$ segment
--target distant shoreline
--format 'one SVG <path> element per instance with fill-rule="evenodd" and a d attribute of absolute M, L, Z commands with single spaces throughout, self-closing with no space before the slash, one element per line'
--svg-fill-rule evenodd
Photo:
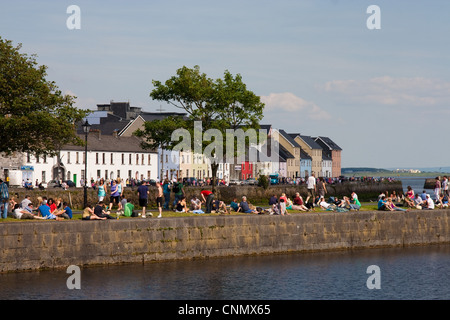
<path fill-rule="evenodd" d="M 450 176 L 450 173 L 438 172 L 427 172 L 415 173 L 403 172 L 385 171 L 381 172 L 361 171 L 362 172 L 343 173 L 341 174 L 345 177 L 394 177 L 392 178 L 399 177 L 435 177 L 439 176 L 441 177 L 445 175 Z"/>

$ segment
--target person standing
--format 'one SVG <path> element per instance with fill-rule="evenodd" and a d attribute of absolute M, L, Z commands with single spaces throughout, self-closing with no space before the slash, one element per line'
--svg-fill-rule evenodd
<path fill-rule="evenodd" d="M 7 218 L 8 209 L 9 205 L 9 193 L 8 186 L 1 178 L 0 180 L 0 207 L 4 208 L 3 209 L 3 211 L 1 213 L 2 218 L 5 219 Z"/>
<path fill-rule="evenodd" d="M 201 194 L 203 201 L 204 202 L 205 202 L 206 209 L 205 213 L 211 213 L 212 209 L 212 202 L 214 198 L 214 194 L 209 190 L 202 190 L 200 194 Z"/>
<path fill-rule="evenodd" d="M 317 189 L 319 196 L 325 198 L 325 194 L 327 193 L 326 185 L 324 180 L 323 177 L 319 177 L 319 182 L 317 184 Z"/>
<path fill-rule="evenodd" d="M 163 193 L 164 195 L 163 189 L 160 182 L 158 181 L 157 180 L 156 184 L 158 191 L 156 201 L 157 207 L 158 205 L 159 214 L 157 218 L 161 218 L 162 216 L 163 198 Z"/>
<path fill-rule="evenodd" d="M 98 185 L 98 198 L 99 202 L 103 201 L 107 191 L 105 183 L 103 178 L 101 178 Z"/>
<path fill-rule="evenodd" d="M 112 210 L 114 203 L 116 203 L 118 207 L 118 210 L 116 211 L 120 211 L 120 197 L 119 188 L 116 180 L 113 180 L 111 183 L 110 196 L 110 203 L 109 210 Z"/>
<path fill-rule="evenodd" d="M 439 177 L 436 177 L 435 180 L 435 188 L 434 186 L 435 199 L 437 202 L 440 198 L 441 186 L 441 182 Z"/>
<path fill-rule="evenodd" d="M 165 202 L 164 205 L 164 209 L 167 210 L 169 209 L 170 195 L 171 190 L 170 185 L 170 183 L 168 179 L 166 178 L 164 179 L 163 188 L 164 198 Z"/>
<path fill-rule="evenodd" d="M 444 195 L 445 196 L 450 199 L 449 197 L 448 180 L 447 176 L 443 176 L 442 186 L 440 187 L 442 187 L 442 191 Z"/>
<path fill-rule="evenodd" d="M 308 203 L 309 199 L 312 198 L 314 202 L 315 197 L 316 183 L 315 175 L 313 172 L 312 175 L 308 177 L 307 182 L 307 186 L 308 194 L 307 198 L 305 202 Z"/>
<path fill-rule="evenodd" d="M 144 182 L 138 187 L 137 192 L 139 196 L 139 204 L 142 208 L 142 213 L 141 217 L 144 218 L 146 218 L 146 208 L 148 204 L 148 198 L 149 190 L 146 184 L 146 181 L 142 181 Z M 150 214 L 149 212 L 150 216 L 152 216 L 151 212 Z"/>

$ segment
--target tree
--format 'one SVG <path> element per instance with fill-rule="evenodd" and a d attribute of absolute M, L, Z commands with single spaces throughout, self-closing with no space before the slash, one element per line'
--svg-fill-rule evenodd
<path fill-rule="evenodd" d="M 30 56 L 19 52 L 21 48 L 21 44 L 14 47 L 11 41 L 0 38 L 0 142 L 0 153 L 27 152 L 34 154 L 56 155 L 62 145 L 68 144 L 83 145 L 83 140 L 76 135 L 76 125 L 86 116 L 88 112 L 73 107 L 75 96 L 63 95 L 54 82 L 45 79 L 47 67 L 43 65 L 38 67 L 35 54 Z"/>
<path fill-rule="evenodd" d="M 179 146 L 179 140 L 174 140 L 171 134 L 175 129 L 181 129 L 189 134 L 190 140 L 187 144 L 191 151 L 200 152 L 210 159 L 213 182 L 213 189 L 216 183 L 216 178 L 219 161 L 223 160 L 223 152 L 216 152 L 219 150 L 223 151 L 230 143 L 226 138 L 228 129 L 242 128 L 246 130 L 259 128 L 259 122 L 263 117 L 264 104 L 260 101 L 260 97 L 247 89 L 240 74 L 233 76 L 229 71 L 225 71 L 223 79 L 214 80 L 201 73 L 199 66 L 188 68 L 184 66 L 176 71 L 176 75 L 167 80 L 164 84 L 159 81 L 153 80 L 154 89 L 149 93 L 152 99 L 165 102 L 181 109 L 186 113 L 186 117 L 169 117 L 163 120 L 157 120 L 150 122 L 146 122 L 143 130 L 138 130 L 135 134 L 145 139 L 142 147 L 152 147 L 165 146 L 169 151 Z M 217 148 L 210 148 L 213 141 Z M 197 141 L 199 136 L 200 129 L 201 143 Z M 234 152 L 236 152 L 236 146 L 233 140 Z"/>

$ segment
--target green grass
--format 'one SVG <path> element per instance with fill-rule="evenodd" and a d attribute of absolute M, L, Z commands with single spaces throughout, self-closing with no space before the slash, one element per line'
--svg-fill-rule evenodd
<path fill-rule="evenodd" d="M 163 210 L 162 214 L 163 218 L 190 217 L 213 216 L 226 216 L 249 215 L 244 213 L 237 213 L 233 211 L 229 214 L 222 214 L 217 213 L 205 214 L 183 213 L 178 213 L 170 210 L 166 211 Z M 377 202 L 363 202 L 360 211 L 370 211 L 377 210 Z M 48 220 L 39 220 L 35 219 L 31 220 L 28 219 L 24 220 L 20 220 L 10 217 L 6 219 L 0 219 L 0 222 L 14 222 L 23 223 L 32 221 L 43 222 Z M 158 216 L 159 212 L 156 208 L 152 208 L 147 209 L 146 213 L 150 212 L 154 215 L 151 218 L 147 213 L 147 219 L 154 219 Z M 82 213 L 78 212 L 73 212 L 73 220 L 82 220 Z M 288 210 L 288 214 L 304 214 L 305 212 L 293 210 Z M 315 208 L 314 213 L 331 212 L 319 208 Z M 126 217 L 121 214 L 120 219 L 143 219 L 139 217 Z M 263 208 L 268 208 L 268 205 L 264 204 L 260 204 L 256 203 L 255 206 L 259 206 Z M 116 217 L 116 211 L 113 209 L 112 216 Z M 137 212 L 141 212 L 141 208 L 137 208 Z M 347 214 L 345 212 L 341 214 Z"/>

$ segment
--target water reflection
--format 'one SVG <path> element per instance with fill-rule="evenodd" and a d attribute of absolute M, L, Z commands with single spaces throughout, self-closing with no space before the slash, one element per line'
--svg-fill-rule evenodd
<path fill-rule="evenodd" d="M 241 257 L 220 258 L 201 260 L 164 262 L 103 267 L 81 268 L 81 290 L 68 290 L 65 282 L 69 276 L 64 270 L 33 272 L 0 275 L 0 299 L 53 299 L 132 299 L 136 300 L 149 299 L 179 300 L 192 299 L 205 300 L 262 299 L 266 300 L 293 299 L 450 299 L 450 245 L 421 247 L 378 249 L 348 251 Z M 369 276 L 366 271 L 369 265 L 379 265 L 381 272 L 381 290 L 369 290 L 365 284 Z"/>

